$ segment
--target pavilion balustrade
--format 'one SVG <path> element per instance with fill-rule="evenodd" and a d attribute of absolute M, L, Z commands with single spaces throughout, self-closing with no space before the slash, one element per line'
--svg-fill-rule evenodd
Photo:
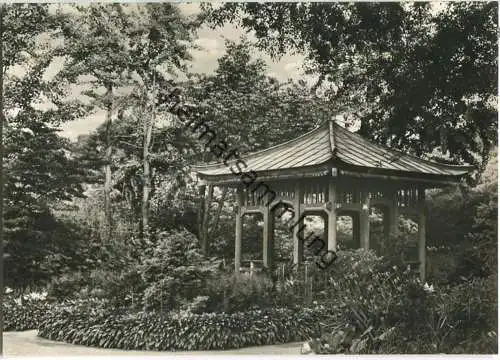
<path fill-rule="evenodd" d="M 348 214 L 353 220 L 353 238 L 363 249 L 371 249 L 370 238 L 370 208 L 377 207 L 384 209 L 384 242 L 398 235 L 398 218 L 400 214 L 415 214 L 418 218 L 418 269 L 421 274 L 425 274 L 425 189 L 418 186 L 362 182 L 358 179 L 338 179 L 330 177 L 271 183 L 268 188 L 262 186 L 254 191 L 238 186 L 237 201 L 235 255 L 235 271 L 250 271 L 251 265 L 241 263 L 242 217 L 246 214 L 259 213 L 263 215 L 262 259 L 252 261 L 252 272 L 261 267 L 269 268 L 273 265 L 274 233 L 274 209 L 280 207 L 280 211 L 285 212 L 279 204 L 285 204 L 289 211 L 289 224 L 293 224 L 292 232 L 293 246 L 293 262 L 300 265 L 303 261 L 304 247 L 304 217 L 308 214 L 321 215 L 324 219 L 325 246 L 324 251 L 337 251 L 337 245 L 337 216 Z M 270 188 L 275 195 L 271 195 Z"/>

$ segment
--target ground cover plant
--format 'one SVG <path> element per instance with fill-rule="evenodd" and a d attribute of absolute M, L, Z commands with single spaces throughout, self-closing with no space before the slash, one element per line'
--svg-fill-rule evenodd
<path fill-rule="evenodd" d="M 233 349 L 248 346 L 273 344 L 299 341 L 312 335 L 316 330 L 316 323 L 327 313 L 325 308 L 309 309 L 290 309 L 278 308 L 266 310 L 253 310 L 231 313 L 212 313 L 194 314 L 189 312 L 171 313 L 142 312 L 126 313 L 103 307 L 92 307 L 79 305 L 55 307 L 49 311 L 39 326 L 39 336 L 49 339 L 83 345 L 107 348 L 172 351 L 179 350 L 212 350 Z"/>
<path fill-rule="evenodd" d="M 20 331 L 37 329 L 43 316 L 45 315 L 50 306 L 50 305 L 46 300 L 46 294 L 33 293 L 26 295 L 9 295 L 4 297 L 2 305 L 4 331 Z"/>

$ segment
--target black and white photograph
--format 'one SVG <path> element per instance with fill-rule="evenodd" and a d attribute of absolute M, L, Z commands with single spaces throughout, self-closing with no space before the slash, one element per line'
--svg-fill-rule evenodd
<path fill-rule="evenodd" d="M 494 1 L 348 2 L 85 2 L 21 3 L 1 1 L 0 6 L 0 194 L 0 357 L 155 356 L 284 355 L 391 355 L 498 354 L 498 76 L 499 3 Z"/>

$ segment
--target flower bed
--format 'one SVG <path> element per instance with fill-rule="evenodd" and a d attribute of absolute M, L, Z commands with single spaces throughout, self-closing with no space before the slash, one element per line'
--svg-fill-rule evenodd
<path fill-rule="evenodd" d="M 5 297 L 2 305 L 4 331 L 20 331 L 36 329 L 38 326 L 41 319 L 47 311 L 49 307 L 49 305 L 44 298 L 30 295 L 20 296 L 21 297 L 7 296 Z"/>
<path fill-rule="evenodd" d="M 75 344 L 107 348 L 168 351 L 185 350 L 214 350 L 231 349 L 259 345 L 267 345 L 305 340 L 313 335 L 318 322 L 327 314 L 326 308 L 304 309 L 285 309 L 257 310 L 232 314 L 216 313 L 190 314 L 192 313 L 162 314 L 150 312 L 142 312 L 131 314 L 119 313 L 109 309 L 74 305 L 57 307 L 50 311 L 39 326 L 39 336 L 52 340 L 63 341 Z"/>

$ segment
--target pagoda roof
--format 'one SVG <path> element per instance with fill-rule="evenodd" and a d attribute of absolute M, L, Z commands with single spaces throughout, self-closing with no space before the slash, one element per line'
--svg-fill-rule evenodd
<path fill-rule="evenodd" d="M 427 160 L 373 143 L 359 135 L 348 130 L 333 121 L 329 121 L 315 129 L 299 137 L 263 150 L 240 156 L 247 166 L 244 171 L 253 171 L 260 176 L 277 178 L 304 177 L 306 173 L 312 176 L 327 175 L 329 165 L 356 172 L 362 172 L 389 174 L 393 176 L 408 176 L 416 178 L 426 176 L 436 179 L 456 179 L 471 171 L 474 167 L 467 165 L 450 165 Z M 200 178 L 212 182 L 222 181 L 226 182 L 240 178 L 231 171 L 231 166 L 237 161 L 233 159 L 226 164 L 222 163 L 215 163 L 199 166 L 194 169 Z"/>

